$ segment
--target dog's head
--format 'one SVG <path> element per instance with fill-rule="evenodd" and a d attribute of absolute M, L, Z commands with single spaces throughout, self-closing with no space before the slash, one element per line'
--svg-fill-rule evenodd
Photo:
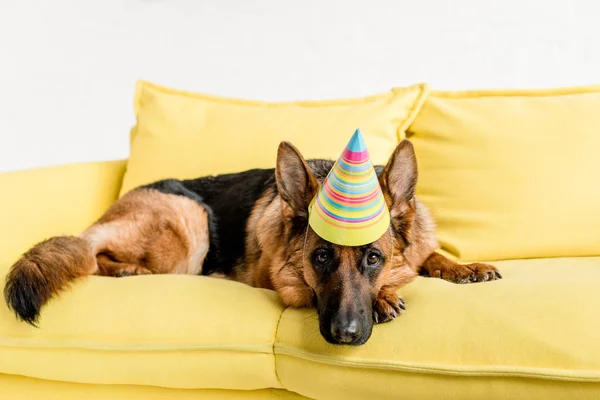
<path fill-rule="evenodd" d="M 378 293 L 390 278 L 392 269 L 405 268 L 409 276 L 412 272 L 402 254 L 410 243 L 412 227 L 416 214 L 415 188 L 417 179 L 417 166 L 412 144 L 405 139 L 397 146 L 384 169 L 378 168 L 378 177 L 391 217 L 390 229 L 375 242 L 362 246 L 342 246 L 330 243 L 316 235 L 308 225 L 309 205 L 318 190 L 323 177 L 317 176 L 297 149 L 288 142 L 281 143 L 278 150 L 276 174 L 277 187 L 281 200 L 282 214 L 288 250 L 284 267 L 293 272 L 301 283 L 295 282 L 289 286 L 281 285 L 279 293 L 287 304 L 303 303 L 297 299 L 300 292 L 306 294 L 317 309 L 321 334 L 330 343 L 339 344 L 362 345 L 370 338 L 373 326 L 373 305 Z"/>

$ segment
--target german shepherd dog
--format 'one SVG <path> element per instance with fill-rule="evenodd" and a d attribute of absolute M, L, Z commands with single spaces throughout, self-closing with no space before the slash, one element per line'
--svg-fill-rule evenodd
<path fill-rule="evenodd" d="M 4 292 L 6 302 L 20 319 L 35 326 L 42 306 L 76 279 L 92 274 L 119 277 L 144 274 L 188 274 L 218 277 L 276 291 L 285 305 L 292 307 L 316 307 L 318 315 L 320 331 L 325 340 L 334 344 L 361 345 L 369 339 L 374 324 L 392 320 L 405 311 L 405 304 L 396 291 L 419 274 L 458 283 L 482 282 L 502 278 L 494 266 L 478 263 L 460 265 L 435 252 L 438 248 L 433 221 L 427 209 L 415 196 L 417 180 L 417 164 L 412 144 L 404 139 L 397 145 L 386 166 L 374 166 L 391 216 L 389 232 L 369 245 L 352 247 L 335 245 L 318 237 L 308 225 L 308 206 L 335 162 L 324 160 L 306 160 L 291 143 L 283 142 L 279 145 L 275 169 L 255 169 L 244 172 L 189 180 L 163 180 L 133 189 L 112 205 L 101 218 L 78 236 L 58 236 L 40 242 L 22 256 L 12 267 L 8 275 Z"/>

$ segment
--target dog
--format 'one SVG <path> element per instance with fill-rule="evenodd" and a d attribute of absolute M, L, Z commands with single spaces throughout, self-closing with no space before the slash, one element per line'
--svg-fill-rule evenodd
<path fill-rule="evenodd" d="M 300 152 L 288 141 L 279 144 L 275 169 L 255 169 L 243 172 L 186 180 L 166 179 L 133 189 L 118 200 L 93 224 L 78 236 L 57 236 L 40 242 L 24 254 L 10 269 L 4 291 L 5 301 L 20 320 L 36 326 L 42 307 L 75 280 L 90 275 L 121 277 L 148 274 L 186 274 L 218 277 L 276 291 L 284 305 L 297 308 L 314 307 L 317 311 L 321 335 L 329 344 L 362 345 L 370 338 L 374 324 L 391 321 L 406 310 L 405 304 L 396 291 L 419 275 L 443 279 L 456 283 L 484 282 L 503 278 L 494 266 L 480 263 L 458 264 L 438 254 L 434 222 L 427 208 L 416 198 L 417 162 L 412 144 L 406 139 L 399 143 L 385 166 L 374 167 L 390 216 L 389 230 L 378 240 L 363 246 L 342 246 L 333 244 L 317 236 L 308 223 L 309 204 L 335 162 L 326 160 L 305 160 Z"/>

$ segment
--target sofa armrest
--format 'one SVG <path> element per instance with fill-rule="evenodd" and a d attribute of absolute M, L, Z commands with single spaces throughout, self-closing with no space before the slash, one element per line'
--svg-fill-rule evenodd
<path fill-rule="evenodd" d="M 0 276 L 5 276 L 8 269 L 20 255 L 34 244 L 51 236 L 65 234 L 77 234 L 102 215 L 109 206 L 117 199 L 126 165 L 126 160 L 100 162 L 82 163 L 12 172 L 0 173 Z"/>

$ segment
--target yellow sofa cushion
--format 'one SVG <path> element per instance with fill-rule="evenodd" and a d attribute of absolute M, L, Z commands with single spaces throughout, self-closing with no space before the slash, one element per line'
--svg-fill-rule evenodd
<path fill-rule="evenodd" d="M 489 260 L 517 258 L 600 255 L 600 158 L 597 153 L 600 148 L 600 85 L 565 89 L 513 91 L 432 92 L 406 134 L 415 145 L 420 173 L 417 192 L 423 202 L 432 210 L 438 225 L 438 235 L 444 250 L 463 260 Z"/>
<path fill-rule="evenodd" d="M 241 171 L 253 168 L 271 168 L 275 166 L 277 147 L 282 140 L 292 141 L 307 158 L 325 158 L 336 159 L 356 127 L 362 130 L 374 163 L 385 163 L 407 127 L 411 123 L 427 93 L 426 85 L 417 85 L 363 98 L 323 101 L 267 102 L 225 98 L 165 88 L 142 80 L 137 87 L 135 101 L 137 124 L 132 130 L 130 157 L 121 194 L 139 185 L 170 177 L 183 179 L 215 174 Z"/>
<path fill-rule="evenodd" d="M 110 278 L 93 276 L 79 281 L 43 309 L 39 329 L 17 321 L 4 302 L 0 300 L 0 374 L 29 376 L 34 378 L 96 384 L 133 384 L 179 388 L 260 389 L 280 386 L 276 377 L 272 349 L 276 327 L 283 308 L 274 292 L 254 289 L 239 283 L 198 276 L 145 276 L 126 278 Z M 3 192 L 0 222 L 0 278 L 2 282 L 11 264 L 35 242 L 57 234 L 77 234 L 99 217 L 117 197 L 125 162 L 114 162 L 76 164 L 0 174 L 0 187 Z"/>
<path fill-rule="evenodd" d="M 285 388 L 312 398 L 335 398 L 354 399 L 375 398 L 398 399 L 506 399 L 521 396 L 528 399 L 598 398 L 600 391 L 600 319 L 597 315 L 600 307 L 600 257 L 500 261 L 496 263 L 505 278 L 499 281 L 466 285 L 453 284 L 439 279 L 419 278 L 399 291 L 407 303 L 407 313 L 392 322 L 376 326 L 370 340 L 362 347 L 338 347 L 329 345 L 320 337 L 317 319 L 312 311 L 287 309 L 281 318 L 275 349 L 278 377 Z"/>
<path fill-rule="evenodd" d="M 42 379 L 97 384 L 124 384 L 186 389 L 212 388 L 249 390 L 281 387 L 277 379 L 272 351 L 276 327 L 283 308 L 275 292 L 257 289 L 240 283 L 199 276 L 155 275 L 124 278 L 88 277 L 74 284 L 73 288 L 50 302 L 42 312 L 39 329 L 17 321 L 2 301 L 0 307 L 0 374 L 22 375 Z"/>
<path fill-rule="evenodd" d="M 4 173 L 0 174 L 0 190 L 2 194 L 0 212 L 0 277 L 4 277 L 10 265 L 25 251 L 35 243 L 51 236 L 66 234 L 77 234 L 102 215 L 117 198 L 125 170 L 126 160 L 82 163 Z"/>

